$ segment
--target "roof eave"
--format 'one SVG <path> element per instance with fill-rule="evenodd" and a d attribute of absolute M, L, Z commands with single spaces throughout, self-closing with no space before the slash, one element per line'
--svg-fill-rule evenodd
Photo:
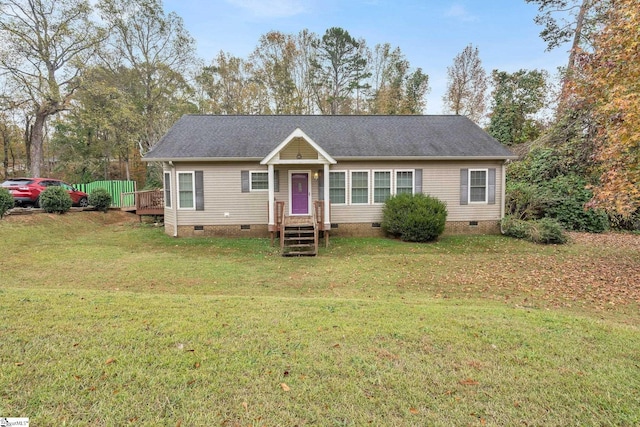
<path fill-rule="evenodd" d="M 512 155 L 510 156 L 346 156 L 342 157 L 338 156 L 334 157 L 335 162 L 344 161 L 387 161 L 391 160 L 406 161 L 449 161 L 456 160 L 473 161 L 484 160 L 488 161 L 503 160 L 514 160 L 520 157 Z M 170 158 L 160 157 L 156 158 L 150 157 L 146 157 L 141 160 L 147 162 L 167 162 L 171 161 L 176 162 L 260 162 L 264 159 L 261 157 L 182 157 Z M 314 163 L 323 163 L 319 161 Z"/>
<path fill-rule="evenodd" d="M 249 162 L 254 161 L 261 162 L 262 157 L 170 157 L 143 157 L 141 160 L 145 162 L 171 162 L 169 161 L 178 162 Z"/>
<path fill-rule="evenodd" d="M 413 161 L 430 161 L 443 160 L 447 161 L 454 160 L 464 160 L 466 161 L 471 160 L 475 161 L 480 160 L 507 160 L 518 159 L 518 156 L 513 155 L 511 156 L 346 156 L 342 157 L 338 156 L 334 157 L 338 161 L 386 161 L 390 160 Z"/>

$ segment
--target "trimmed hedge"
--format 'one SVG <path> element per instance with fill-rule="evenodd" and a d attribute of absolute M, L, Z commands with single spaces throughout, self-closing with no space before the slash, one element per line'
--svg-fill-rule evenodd
<path fill-rule="evenodd" d="M 94 206 L 98 210 L 106 213 L 111 205 L 112 199 L 111 195 L 106 189 L 102 188 L 97 188 L 91 192 L 88 197 L 88 201 L 89 205 Z"/>
<path fill-rule="evenodd" d="M 437 198 L 418 193 L 414 195 L 404 194 L 393 196 L 387 200 L 383 209 L 383 220 L 381 226 L 388 234 L 398 237 L 403 241 L 424 242 L 435 240 L 444 232 L 447 214 L 446 205 Z"/>
<path fill-rule="evenodd" d="M 6 188 L 0 187 L 0 219 L 2 219 L 8 210 L 13 208 L 15 203 L 14 198 Z"/>
<path fill-rule="evenodd" d="M 39 205 L 45 212 L 62 214 L 68 212 L 72 205 L 72 200 L 67 190 L 59 186 L 51 186 L 42 191 L 39 196 Z"/>

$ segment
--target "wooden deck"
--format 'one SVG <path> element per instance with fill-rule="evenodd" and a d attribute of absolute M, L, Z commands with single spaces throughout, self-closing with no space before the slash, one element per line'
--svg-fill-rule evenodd
<path fill-rule="evenodd" d="M 153 190 L 130 192 L 121 194 L 121 210 L 134 213 L 140 216 L 147 215 L 160 216 L 164 215 L 164 192 L 161 190 Z"/>

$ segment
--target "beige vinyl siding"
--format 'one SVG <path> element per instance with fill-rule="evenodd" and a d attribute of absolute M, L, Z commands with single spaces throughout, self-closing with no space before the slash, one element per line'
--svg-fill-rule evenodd
<path fill-rule="evenodd" d="M 448 214 L 447 221 L 467 221 L 500 220 L 502 197 L 502 161 L 436 161 L 414 162 L 339 162 L 332 167 L 330 171 L 357 171 L 394 170 L 393 186 L 395 190 L 395 171 L 400 170 L 423 169 L 423 193 L 439 198 L 447 204 Z M 472 204 L 460 205 L 460 172 L 462 168 L 479 169 L 496 168 L 496 204 Z M 331 210 L 331 223 L 357 223 L 378 222 L 382 221 L 382 211 L 383 205 L 378 204 L 360 205 L 332 205 Z M 351 185 L 349 172 L 347 175 L 347 200 L 350 200 Z M 373 199 L 373 186 L 370 181 L 369 190 L 371 202 Z"/>
<path fill-rule="evenodd" d="M 268 220 L 267 212 L 268 196 L 268 191 L 242 192 L 241 175 L 241 170 L 258 171 L 267 171 L 267 167 L 252 162 L 244 163 L 180 163 L 175 166 L 177 172 L 199 170 L 203 170 L 204 198 L 204 211 L 182 210 L 177 210 L 178 225 L 222 225 L 267 224 Z"/>
<path fill-rule="evenodd" d="M 300 154 L 302 159 L 318 159 L 318 152 L 308 143 L 304 139 L 299 137 L 300 138 L 294 138 L 284 149 L 280 151 L 280 160 L 296 160 L 298 157 L 298 153 Z"/>
<path fill-rule="evenodd" d="M 502 163 L 498 161 L 484 161 L 452 162 L 431 162 L 423 168 L 423 192 L 439 199 L 446 203 L 448 211 L 447 221 L 467 221 L 500 220 L 502 197 Z M 471 169 L 496 169 L 496 204 L 477 203 L 460 204 L 460 172 L 462 168 Z"/>
<path fill-rule="evenodd" d="M 500 219 L 502 199 L 502 161 L 475 161 L 371 162 L 339 162 L 331 167 L 331 171 L 346 171 L 346 205 L 331 205 L 331 223 L 368 223 L 381 222 L 383 204 L 373 204 L 373 170 L 393 171 L 393 192 L 395 189 L 395 171 L 422 169 L 422 187 L 424 193 L 437 197 L 446 203 L 448 208 L 448 221 L 479 221 Z M 265 226 L 268 222 L 268 191 L 242 192 L 241 171 L 268 171 L 267 167 L 256 162 L 219 162 L 215 163 L 175 163 L 175 170 L 166 166 L 165 171 L 171 171 L 175 203 L 175 178 L 177 172 L 202 170 L 204 183 L 204 211 L 177 210 L 177 219 L 174 216 L 174 209 L 165 209 L 165 225 L 173 225 L 177 221 L 179 226 L 202 225 L 211 225 L 232 226 L 261 224 Z M 460 205 L 460 172 L 462 168 L 471 169 L 496 169 L 496 204 L 472 204 Z M 323 166 L 292 165 L 288 166 L 275 166 L 279 176 L 279 191 L 274 193 L 276 201 L 283 201 L 286 207 L 285 212 L 289 214 L 289 170 L 308 172 L 312 178 L 315 171 L 322 172 Z M 369 205 L 353 205 L 349 203 L 351 199 L 351 180 L 350 171 L 369 171 Z M 311 178 L 312 201 L 318 200 L 319 182 Z M 301 153 L 307 149 L 301 143 Z M 293 143 L 294 150 L 297 155 L 297 146 Z"/>

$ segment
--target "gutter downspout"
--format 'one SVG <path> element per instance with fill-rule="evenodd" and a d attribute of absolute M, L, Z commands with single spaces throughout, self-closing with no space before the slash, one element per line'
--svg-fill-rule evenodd
<path fill-rule="evenodd" d="M 501 195 L 500 218 L 500 228 L 501 234 L 505 235 L 502 225 L 502 220 L 505 216 L 506 190 L 506 160 L 502 162 L 501 171 Z"/>
<path fill-rule="evenodd" d="M 176 192 L 177 190 L 177 186 L 175 166 L 172 160 L 168 162 L 171 169 L 170 172 L 171 179 L 170 186 L 173 188 L 170 188 L 171 204 L 171 209 L 173 213 L 174 220 L 173 221 L 173 237 L 176 238 L 178 237 L 178 228 L 177 224 L 178 220 L 177 203 L 177 196 Z"/>

